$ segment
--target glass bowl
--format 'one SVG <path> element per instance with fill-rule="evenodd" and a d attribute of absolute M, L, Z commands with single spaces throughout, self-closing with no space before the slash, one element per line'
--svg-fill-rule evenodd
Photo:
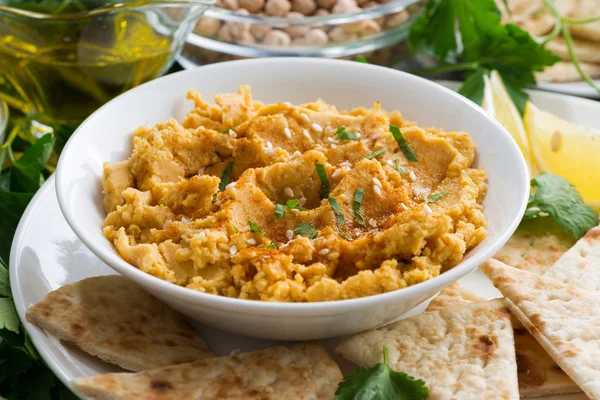
<path fill-rule="evenodd" d="M 398 46 L 408 36 L 408 29 L 422 8 L 422 2 L 418 0 L 395 0 L 347 14 L 334 14 L 296 18 L 283 18 L 250 14 L 245 10 L 232 11 L 216 7 L 209 10 L 200 18 L 193 32 L 189 35 L 180 61 L 184 67 L 241 58 L 292 56 L 340 58 L 350 58 L 359 54 L 366 55 L 371 63 L 386 65 L 399 54 L 403 46 Z"/>
<path fill-rule="evenodd" d="M 107 4 L 90 1 L 40 1 L 0 0 L 0 71 L 25 101 L 28 107 L 57 123 L 79 123 L 103 104 L 124 91 L 160 76 L 170 67 L 181 50 L 187 35 L 192 29 L 198 18 L 215 0 L 138 1 Z M 83 5 L 93 4 L 88 10 Z"/>

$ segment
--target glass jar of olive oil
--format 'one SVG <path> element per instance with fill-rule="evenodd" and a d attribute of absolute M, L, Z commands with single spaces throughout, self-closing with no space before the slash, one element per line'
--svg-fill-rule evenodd
<path fill-rule="evenodd" d="M 8 82 L 26 105 L 26 109 L 60 124 L 77 124 L 110 99 L 131 88 L 158 77 L 169 68 L 180 51 L 187 35 L 202 12 L 212 4 L 215 0 L 145 1 L 106 3 L 96 0 L 0 0 L 0 76 Z"/>

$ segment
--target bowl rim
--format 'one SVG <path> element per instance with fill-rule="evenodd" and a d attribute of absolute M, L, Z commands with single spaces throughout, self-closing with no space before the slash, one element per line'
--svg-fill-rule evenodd
<path fill-rule="evenodd" d="M 417 296 L 431 286 L 448 284 L 473 271 L 497 252 L 508 240 L 518 226 L 527 205 L 529 189 L 529 180 L 525 161 L 515 141 L 499 123 L 487 115 L 482 108 L 457 93 L 430 80 L 404 72 L 374 65 L 350 61 L 316 58 L 281 57 L 239 60 L 207 65 L 196 69 L 182 71 L 148 82 L 118 96 L 99 108 L 80 125 L 65 145 L 57 166 L 56 177 L 56 192 L 60 208 L 68 224 L 80 240 L 97 256 L 111 268 L 158 293 L 172 298 L 226 311 L 240 311 L 240 307 L 244 307 L 246 312 L 258 315 L 262 314 L 306 316 L 331 315 L 356 309 L 374 306 L 378 303 L 405 297 Z M 435 277 L 411 286 L 384 293 L 358 298 L 329 301 L 300 303 L 284 302 L 274 302 L 233 298 L 201 292 L 171 283 L 146 273 L 126 261 L 114 250 L 110 255 L 103 251 L 87 233 L 85 228 L 70 210 L 68 198 L 69 190 L 68 181 L 70 154 L 78 152 L 74 147 L 75 138 L 82 134 L 91 120 L 114 102 L 123 101 L 129 96 L 133 96 L 139 88 L 149 88 L 161 86 L 166 82 L 197 74 L 201 71 L 209 72 L 220 70 L 224 64 L 237 65 L 241 68 L 254 64 L 269 64 L 269 68 L 276 64 L 280 64 L 279 68 L 285 68 L 285 63 L 303 63 L 312 67 L 325 63 L 344 68 L 350 66 L 366 71 L 393 74 L 402 79 L 415 81 L 420 85 L 427 86 L 446 93 L 471 111 L 480 114 L 497 128 L 496 134 L 502 135 L 507 142 L 507 149 L 518 155 L 515 167 L 520 181 L 514 183 L 515 193 L 522 192 L 521 198 L 517 199 L 519 212 L 511 218 L 503 232 L 499 233 L 497 240 L 489 245 L 487 249 L 477 256 L 463 260 L 453 268 Z"/>

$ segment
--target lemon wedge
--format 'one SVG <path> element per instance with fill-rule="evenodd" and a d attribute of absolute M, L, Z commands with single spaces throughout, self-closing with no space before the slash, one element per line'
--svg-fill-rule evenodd
<path fill-rule="evenodd" d="M 526 131 L 520 114 L 513 102 L 500 76 L 496 71 L 492 71 L 490 78 L 484 77 L 485 81 L 484 96 L 482 107 L 506 129 L 511 135 L 519 147 L 526 161 L 529 172 L 530 178 L 537 174 L 537 170 L 533 160 Z"/>
<path fill-rule="evenodd" d="M 600 207 L 600 132 L 568 122 L 548 112 L 540 110 L 530 102 L 528 102 L 524 119 L 525 124 L 535 159 L 539 168 L 543 172 L 549 172 L 560 176 L 571 182 L 578 190 L 587 204 L 595 208 Z"/>

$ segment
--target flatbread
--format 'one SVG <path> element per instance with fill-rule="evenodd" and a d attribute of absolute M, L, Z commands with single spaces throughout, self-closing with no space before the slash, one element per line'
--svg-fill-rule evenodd
<path fill-rule="evenodd" d="M 255 352 L 203 360 L 191 363 L 136 373 L 116 373 L 76 379 L 72 381 L 74 388 L 81 394 L 97 400 L 140 400 L 227 399 L 270 400 L 301 399 L 312 400 L 323 399 L 332 400 L 338 384 L 343 378 L 340 369 L 320 344 L 300 344 L 290 348 L 277 347 Z"/>
<path fill-rule="evenodd" d="M 600 0 L 556 0 L 555 3 L 560 12 L 566 17 L 574 19 L 584 19 L 593 17 L 597 15 L 600 9 Z M 570 25 L 570 29 L 574 36 L 593 41 L 600 41 L 600 22 L 595 22 L 586 24 Z"/>
<path fill-rule="evenodd" d="M 600 398 L 600 325 L 600 294 L 571 286 L 550 278 L 536 275 L 510 267 L 496 260 L 489 260 L 482 268 L 505 297 L 507 303 L 514 315 L 518 317 L 527 329 L 554 360 L 589 397 L 595 399 Z"/>
<path fill-rule="evenodd" d="M 456 307 L 448 307 L 425 313 L 373 330 L 352 337 L 339 344 L 336 350 L 341 355 L 362 366 L 372 366 L 382 361 L 382 347 L 387 347 L 392 368 L 424 380 L 430 392 L 429 400 L 448 399 L 474 400 L 487 399 L 519 399 L 513 332 L 510 322 L 508 310 L 501 299 L 485 302 L 477 302 Z"/>
<path fill-rule="evenodd" d="M 595 64 L 600 63 L 600 42 L 595 42 L 579 39 L 573 39 L 574 43 L 574 51 L 577 57 L 580 61 Z M 557 37 L 547 43 L 546 48 L 566 61 L 570 61 L 571 59 L 566 43 L 562 37 Z"/>
<path fill-rule="evenodd" d="M 574 65 L 570 62 L 561 61 L 547 68 L 542 72 L 536 73 L 536 80 L 543 82 L 552 82 L 556 83 L 582 81 L 581 77 Z M 594 79 L 600 78 L 600 65 L 598 64 L 581 63 L 582 69 Z"/>
<path fill-rule="evenodd" d="M 587 234 L 582 238 L 551 267 L 546 272 L 544 275 L 570 285 L 593 291 L 600 291 L 600 227 L 595 227 L 587 232 Z"/>
<path fill-rule="evenodd" d="M 518 379 L 520 397 L 524 398 L 560 394 L 576 393 L 581 391 L 577 385 L 568 377 L 529 333 L 519 321 L 518 326 L 522 329 L 514 329 L 514 334 Z M 425 311 L 432 311 L 440 308 L 466 304 L 476 301 L 486 301 L 456 282 L 446 288 L 433 300 Z M 514 328 L 514 320 L 512 323 Z"/>
<path fill-rule="evenodd" d="M 477 295 L 457 282 L 454 283 L 443 289 L 436 298 L 431 301 L 425 311 L 427 312 L 436 310 L 445 307 L 469 304 L 473 302 L 486 301 L 488 300 Z"/>
<path fill-rule="evenodd" d="M 128 370 L 138 371 L 199 360 L 215 356 L 197 332 L 176 312 L 163 304 L 126 277 L 114 275 L 89 278 L 64 286 L 48 294 L 44 299 L 27 310 L 26 318 L 49 333 L 63 340 L 74 344 L 86 352 Z"/>
<path fill-rule="evenodd" d="M 495 0 L 496 3 L 501 12 L 503 24 L 512 23 L 517 25 L 524 30 L 534 36 L 543 36 L 551 31 L 555 23 L 555 19 L 549 11 L 545 8 L 543 0 L 507 0 L 509 10 L 505 9 L 504 0 Z"/>

